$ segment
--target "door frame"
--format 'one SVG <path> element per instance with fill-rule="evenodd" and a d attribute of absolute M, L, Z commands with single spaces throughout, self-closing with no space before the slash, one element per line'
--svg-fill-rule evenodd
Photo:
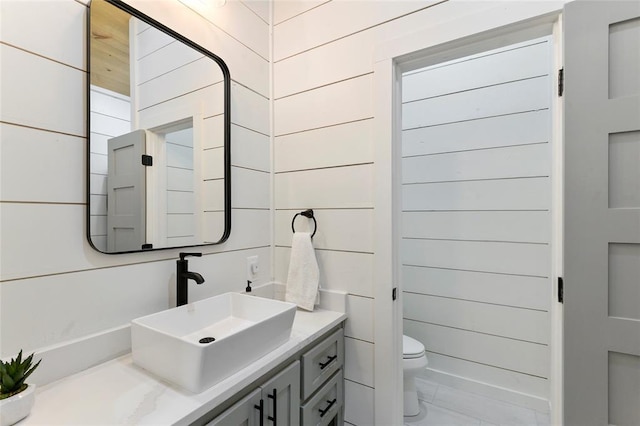
<path fill-rule="evenodd" d="M 374 329 L 374 374 L 375 380 L 374 403 L 375 424 L 402 424 L 403 399 L 402 366 L 402 290 L 400 278 L 399 243 L 400 239 L 401 125 L 401 77 L 403 72 L 455 58 L 546 35 L 552 35 L 554 46 L 554 70 L 562 67 L 562 4 L 554 2 L 513 2 L 482 10 L 413 34 L 379 44 L 374 53 L 373 93 L 374 105 L 374 235 L 374 310 L 376 317 Z M 550 385 L 551 424 L 562 424 L 562 305 L 556 302 L 556 279 L 562 272 L 562 98 L 554 97 L 552 101 L 552 145 L 553 149 L 552 194 L 552 281 L 550 358 L 551 364 Z M 557 75 L 553 75 L 552 83 L 557 86 Z"/>
<path fill-rule="evenodd" d="M 194 153 L 203 153 L 203 142 L 207 136 L 202 101 L 193 105 L 180 107 L 167 111 L 162 111 L 145 115 L 142 127 L 147 129 L 148 141 L 147 150 L 151 155 L 155 155 L 154 162 L 155 167 L 149 168 L 147 178 L 158 185 L 166 186 L 166 172 L 158 170 L 166 167 L 166 151 L 164 145 L 166 133 L 188 127 L 193 127 L 193 145 Z M 158 215 L 147 215 L 147 240 L 155 245 L 166 243 L 167 235 L 166 223 L 162 223 L 157 219 Z M 195 227 L 194 231 L 196 235 L 204 235 L 204 203 L 202 199 L 200 185 L 196 185 L 194 191 Z M 158 197 L 154 194 L 149 194 L 147 201 L 149 205 L 153 207 L 155 213 L 166 215 L 166 199 Z M 194 161 L 194 182 L 204 182 L 204 169 L 202 155 L 198 155 Z M 139 116 L 137 124 L 140 125 Z"/>

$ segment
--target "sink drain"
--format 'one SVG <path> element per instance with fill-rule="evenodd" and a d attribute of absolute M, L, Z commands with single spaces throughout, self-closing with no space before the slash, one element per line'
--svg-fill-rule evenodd
<path fill-rule="evenodd" d="M 215 339 L 214 337 L 205 337 L 201 339 L 200 338 L 199 343 L 203 344 L 210 343 L 216 340 Z"/>

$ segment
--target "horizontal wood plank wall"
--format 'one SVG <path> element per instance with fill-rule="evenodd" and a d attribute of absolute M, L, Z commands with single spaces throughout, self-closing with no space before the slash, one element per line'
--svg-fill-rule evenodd
<path fill-rule="evenodd" d="M 201 156 L 194 153 L 193 128 L 188 128 L 167 135 L 166 145 L 168 180 L 171 184 L 167 188 L 166 200 L 167 210 L 167 238 L 171 245 L 186 245 L 198 243 L 196 238 L 195 209 L 196 202 L 194 191 L 194 158 L 201 158 L 200 162 L 206 170 L 221 170 L 223 162 L 221 155 L 214 155 L 222 149 L 214 149 L 206 151 L 201 151 Z M 210 152 L 214 154 L 210 156 L 205 155 Z M 223 174 L 222 170 L 217 172 Z"/>
<path fill-rule="evenodd" d="M 114 256 L 99 254 L 88 245 L 85 233 L 85 172 L 86 134 L 85 109 L 86 102 L 85 27 L 87 8 L 86 2 L 62 0 L 40 3 L 16 1 L 0 2 L 2 72 L 0 97 L 1 165 L 0 312 L 1 358 L 14 354 L 21 348 L 27 351 L 55 345 L 128 324 L 132 318 L 166 309 L 175 302 L 175 261 L 180 249 Z M 178 1 L 130 1 L 132 5 L 221 56 L 229 66 L 233 80 L 233 145 L 234 201 L 232 235 L 226 244 L 198 249 L 206 256 L 192 261 L 191 267 L 206 278 L 205 284 L 191 287 L 190 298 L 194 300 L 229 291 L 240 291 L 245 287 L 246 256 L 259 255 L 261 266 L 257 283 L 267 282 L 271 276 L 269 177 L 271 171 L 269 151 L 269 61 L 266 41 L 269 37 L 269 25 L 262 5 L 234 2 L 224 11 L 228 24 L 217 18 L 206 19 Z"/>
<path fill-rule="evenodd" d="M 171 164 L 171 156 L 179 154 L 170 138 L 174 131 L 165 127 L 160 131 L 166 138 L 165 148 L 146 147 L 152 151 L 166 152 L 155 159 L 154 167 L 165 168 L 164 172 L 159 172 L 159 176 L 165 176 L 168 183 L 166 196 L 158 198 L 157 205 L 166 207 L 166 212 L 157 215 L 157 222 L 162 232 L 158 232 L 159 244 L 152 241 L 156 245 L 187 245 L 220 240 L 224 230 L 224 215 L 218 214 L 224 211 L 223 177 L 224 173 L 223 123 L 224 111 L 222 88 L 223 72 L 216 62 L 162 32 L 136 20 L 132 26 L 132 75 L 136 76 L 132 99 L 135 110 L 135 128 L 155 129 L 159 126 L 170 126 L 186 119 L 191 121 L 188 137 L 191 146 L 187 152 L 182 146 L 183 157 L 191 160 L 178 165 Z M 198 186 L 208 188 L 214 192 L 206 194 L 208 198 L 217 195 L 215 203 L 199 203 L 193 196 L 195 179 L 199 180 Z M 207 182 L 217 181 L 219 188 L 214 189 Z M 180 202 L 174 206 L 171 201 L 180 196 Z M 216 210 L 203 208 L 216 204 Z M 201 160 L 193 163 L 194 155 Z M 191 198 L 185 198 L 190 192 Z M 205 228 L 207 235 L 203 235 Z"/>
<path fill-rule="evenodd" d="M 407 73 L 403 77 L 403 144 L 402 177 L 403 186 L 402 249 L 405 333 L 421 341 L 427 350 L 430 371 L 489 385 L 495 395 L 509 391 L 545 400 L 549 397 L 549 369 L 551 264 L 550 181 L 550 41 L 546 37 Z"/>
<path fill-rule="evenodd" d="M 314 208 L 319 228 L 313 240 L 320 269 L 320 286 L 348 292 L 348 319 L 346 327 L 345 418 L 347 424 L 362 425 L 375 424 L 373 404 L 375 388 L 373 365 L 374 345 L 373 251 L 375 234 L 374 221 L 373 78 L 374 50 L 379 43 L 453 19 L 457 15 L 477 12 L 491 6 L 483 2 L 464 3 L 429 1 L 398 1 L 364 2 L 337 0 L 298 1 L 274 1 L 273 57 L 274 79 L 275 267 L 276 280 L 286 283 L 291 243 L 291 220 L 294 214 L 306 208 Z M 310 224 L 298 217 L 295 229 L 306 230 Z"/>
<path fill-rule="evenodd" d="M 107 197 L 108 153 L 108 139 L 127 133 L 131 130 L 131 103 L 129 97 L 95 86 L 91 85 L 90 114 L 91 125 L 90 140 L 90 160 L 91 166 L 90 183 L 90 195 L 92 207 L 91 216 L 91 240 L 96 248 L 107 251 Z"/>

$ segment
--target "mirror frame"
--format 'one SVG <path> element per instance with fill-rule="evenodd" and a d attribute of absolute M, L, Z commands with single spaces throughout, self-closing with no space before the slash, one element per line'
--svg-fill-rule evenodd
<path fill-rule="evenodd" d="M 223 109 L 224 117 L 223 121 L 224 133 L 223 145 L 224 152 L 224 230 L 221 238 L 217 242 L 182 246 L 176 246 L 113 252 L 105 252 L 96 248 L 91 239 L 90 202 L 90 183 L 91 164 L 90 135 L 91 131 L 90 114 L 91 102 L 90 98 L 91 74 L 90 62 L 91 54 L 91 0 L 88 5 L 87 12 L 86 43 L 87 41 L 86 52 L 87 73 L 86 82 L 86 115 L 87 131 L 85 184 L 86 182 L 86 211 L 85 217 L 86 225 L 85 232 L 89 245 L 98 252 L 106 254 L 119 254 L 145 252 L 192 247 L 210 246 L 223 243 L 229 238 L 231 230 L 231 139 L 230 135 L 231 125 L 231 80 L 229 68 L 220 57 L 196 43 L 138 10 L 121 0 L 103 0 L 108 3 L 126 12 L 132 16 L 161 31 L 187 46 L 193 49 L 215 61 L 221 69 L 223 75 L 224 101 Z"/>

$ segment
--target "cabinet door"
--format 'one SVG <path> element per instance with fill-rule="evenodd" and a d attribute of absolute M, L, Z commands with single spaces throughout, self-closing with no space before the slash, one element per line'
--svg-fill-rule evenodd
<path fill-rule="evenodd" d="M 299 416 L 300 404 L 300 362 L 296 361 L 287 368 L 261 386 L 264 403 L 264 414 L 265 418 L 264 425 L 272 426 L 296 426 L 300 424 Z"/>
<path fill-rule="evenodd" d="M 262 405 L 260 389 L 256 389 L 249 395 L 225 411 L 210 422 L 205 425 L 208 426 L 258 426 L 262 424 L 260 421 L 261 411 L 259 407 Z"/>

